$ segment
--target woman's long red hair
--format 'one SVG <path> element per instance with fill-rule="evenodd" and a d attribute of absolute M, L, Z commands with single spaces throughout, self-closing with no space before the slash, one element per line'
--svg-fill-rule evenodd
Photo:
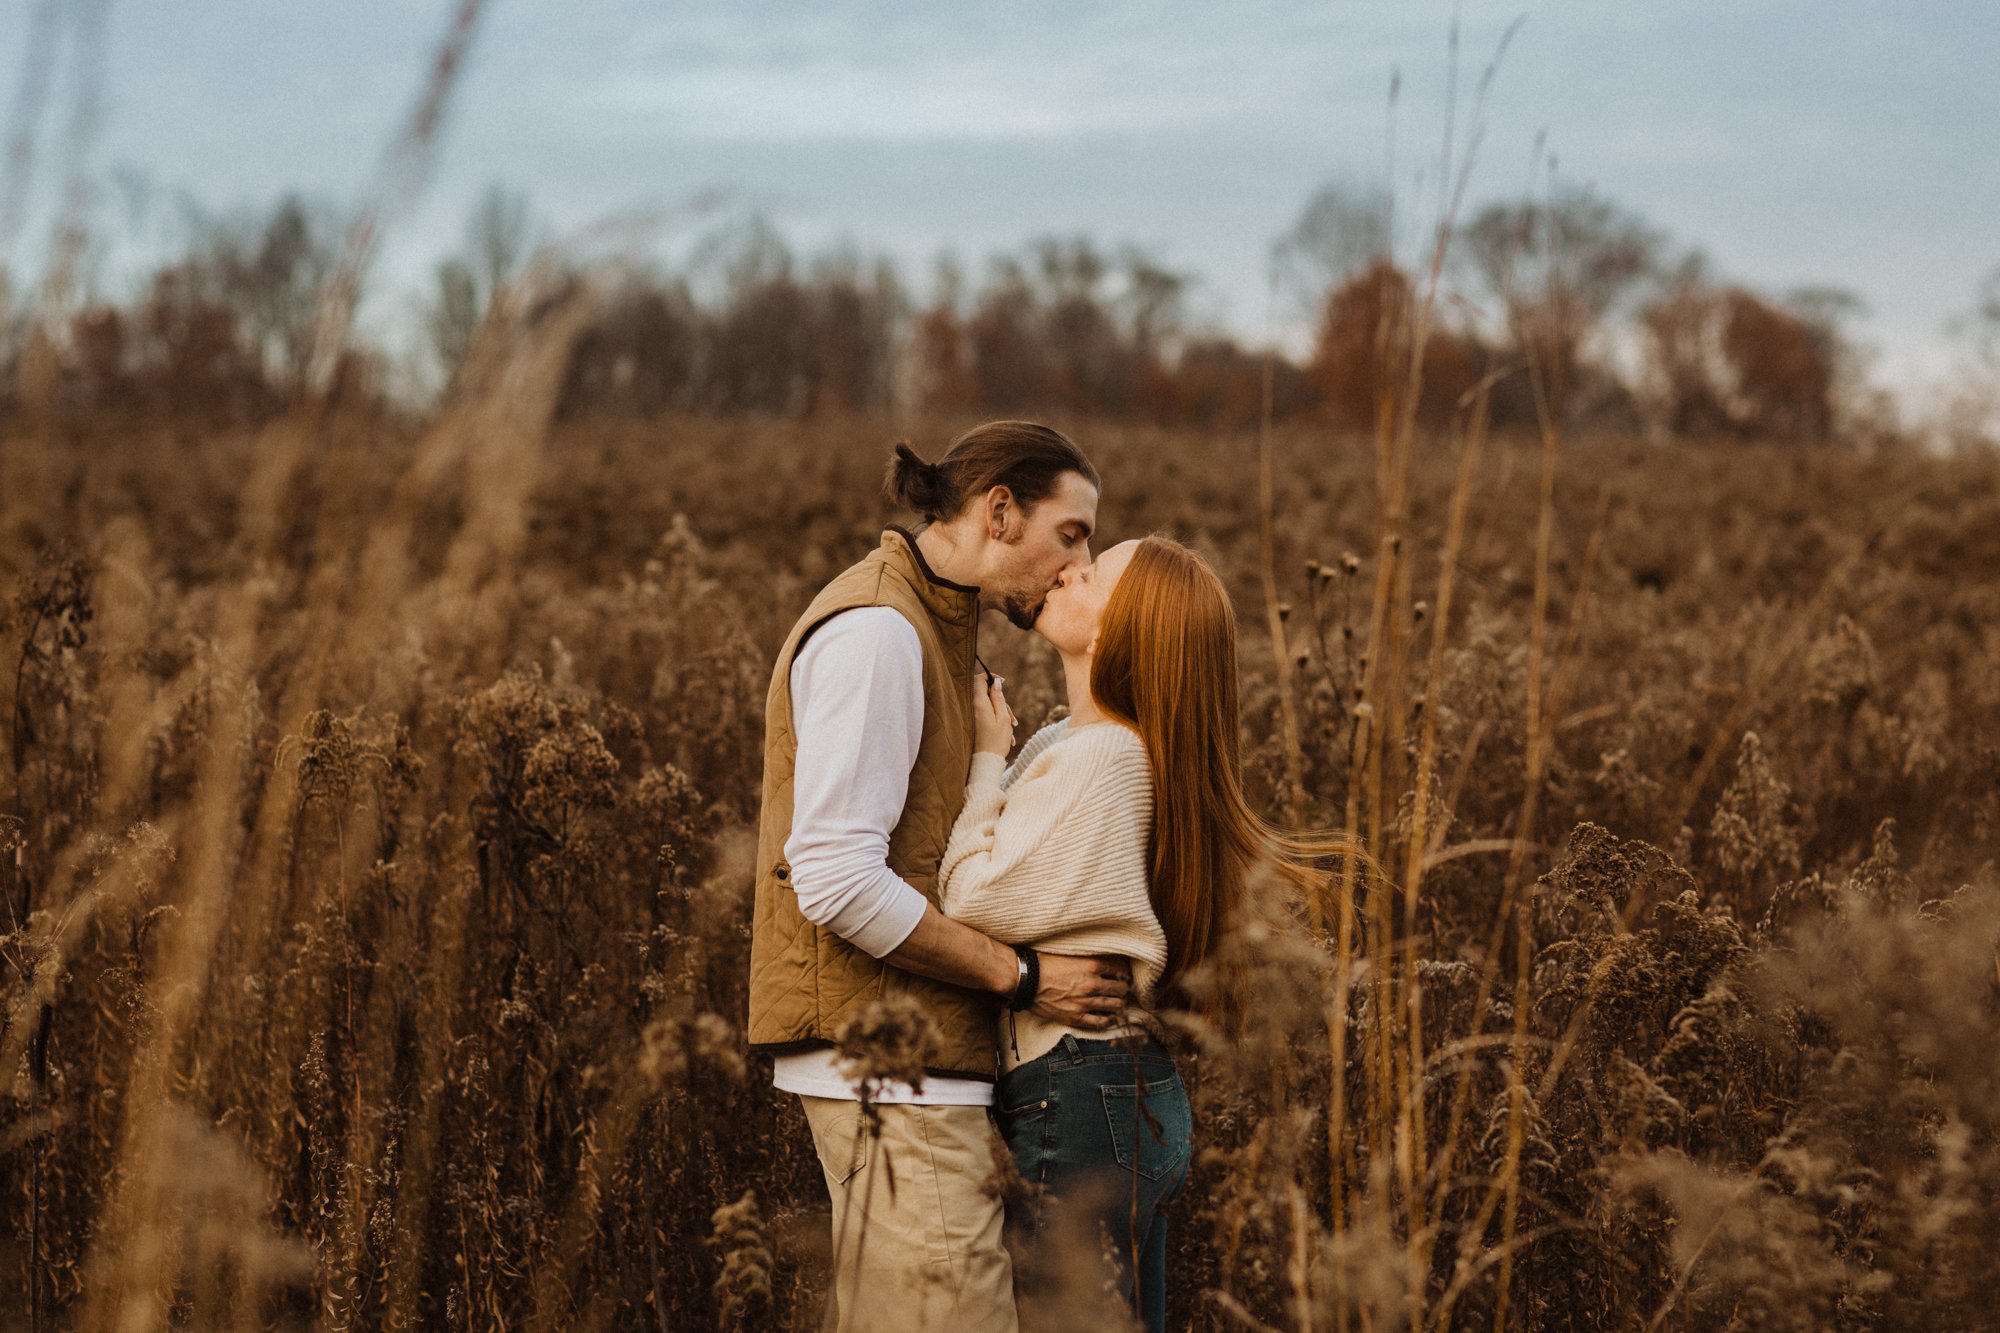
<path fill-rule="evenodd" d="M 1155 808 L 1150 843 L 1150 894 L 1166 937 L 1169 958 L 1161 982 L 1170 984 L 1214 954 L 1243 899 L 1247 874 L 1262 859 L 1299 878 L 1309 855 L 1350 850 L 1337 839 L 1303 839 L 1274 830 L 1252 810 L 1243 793 L 1236 624 L 1233 608 L 1223 584 L 1203 558 L 1177 542 L 1155 535 L 1142 539 L 1104 609 L 1092 671 L 1090 688 L 1099 708 L 1138 731 L 1151 764 Z"/>

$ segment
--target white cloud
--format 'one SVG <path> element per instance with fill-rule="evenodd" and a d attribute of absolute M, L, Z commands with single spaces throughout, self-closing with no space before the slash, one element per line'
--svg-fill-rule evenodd
<path fill-rule="evenodd" d="M 584 95 L 581 109 L 589 116 L 637 117 L 666 136 L 707 139 L 792 141 L 1059 138 L 1077 134 L 1188 128 L 1227 114 L 1228 108 L 1186 99 L 1161 101 L 1141 91 L 1078 85 L 1045 70 L 1025 78 L 997 77 L 977 64 L 911 71 L 849 66 L 810 68 L 744 67 L 616 76 Z"/>
<path fill-rule="evenodd" d="M 1325 17 L 1293 10 L 1277 32 L 1220 7 L 1160 20 L 1157 7 L 1123 3 L 1067 12 L 1053 22 L 1011 12 L 1007 21 L 957 12 L 872 12 L 863 5 L 748 23 L 695 13 L 649 24 L 612 71 L 576 94 L 583 115 L 637 116 L 676 136 L 733 140 L 983 140 L 1171 130 L 1295 114 L 1324 77 L 1324 61 L 1312 43 L 1282 40 L 1324 25 Z"/>

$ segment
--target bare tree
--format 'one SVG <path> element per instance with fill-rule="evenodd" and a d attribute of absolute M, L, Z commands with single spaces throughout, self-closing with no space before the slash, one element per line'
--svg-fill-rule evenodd
<path fill-rule="evenodd" d="M 190 205 L 185 219 L 189 234 L 186 252 L 152 273 L 127 307 L 98 303 L 77 312 L 68 322 L 71 392 L 82 402 L 105 407 L 157 407 L 215 417 L 264 412 L 303 389 L 309 371 L 321 295 L 334 264 L 342 222 L 331 210 L 288 194 L 266 214 L 247 212 L 218 218 Z"/>
<path fill-rule="evenodd" d="M 1126 286 L 1123 301 L 1127 311 L 1130 342 L 1136 355 L 1147 362 L 1171 355 L 1182 330 L 1183 302 L 1191 280 L 1188 275 L 1167 269 L 1137 247 L 1126 247 L 1121 256 Z"/>
<path fill-rule="evenodd" d="M 1648 340 L 1647 371 L 1659 424 L 1673 434 L 1692 438 L 1719 435 L 1815 443 L 1833 439 L 1837 425 L 1838 389 L 1852 371 L 1852 356 L 1840 327 L 1841 320 L 1861 307 L 1854 295 L 1832 288 L 1805 289 L 1779 303 L 1735 285 L 1710 285 L 1698 260 L 1685 263 L 1668 289 L 1639 315 Z"/>
<path fill-rule="evenodd" d="M 1967 337 L 1975 353 L 1991 369 L 2000 373 L 2000 266 L 1986 275 L 1976 294 L 1973 308 L 1967 315 L 1952 322 L 1952 331 Z"/>
<path fill-rule="evenodd" d="M 701 405 L 704 320 L 684 281 L 664 274 L 642 272 L 631 275 L 609 295 L 597 317 L 588 324 L 573 346 L 567 378 L 558 409 L 565 418 L 591 414 L 625 414 L 648 417 L 671 411 L 691 412 Z"/>
<path fill-rule="evenodd" d="M 238 307 L 246 320 L 247 339 L 289 390 L 302 387 L 309 367 L 317 303 L 336 256 L 338 224 L 328 209 L 311 209 L 295 195 L 287 197 L 271 216 L 253 253 L 244 254 L 231 273 Z"/>
<path fill-rule="evenodd" d="M 235 338 L 256 360 L 274 386 L 288 391 L 301 387 L 309 368 L 320 297 L 336 260 L 342 221 L 332 209 L 289 193 L 266 215 L 246 214 L 218 219 L 190 207 L 187 221 L 194 235 L 184 258 L 173 266 L 184 298 L 232 312 Z"/>
<path fill-rule="evenodd" d="M 946 252 L 935 261 L 931 303 L 917 314 L 911 336 L 912 397 L 927 410 L 942 414 L 952 414 L 971 410 L 979 401 L 978 384 L 974 374 L 966 319 L 962 312 L 966 276 L 956 257 Z"/>
<path fill-rule="evenodd" d="M 882 258 L 867 264 L 853 250 L 843 249 L 815 261 L 807 286 L 809 318 L 812 331 L 809 410 L 817 414 L 862 411 L 884 407 L 891 397 L 900 326 L 908 312 L 908 298 L 892 265 Z"/>
<path fill-rule="evenodd" d="M 1971 309 L 1947 323 L 1947 332 L 1962 343 L 1970 355 L 1939 410 L 1944 439 L 1985 448 L 2000 447 L 2000 268 L 1995 268 L 1980 282 Z"/>
<path fill-rule="evenodd" d="M 1547 200 L 1491 204 L 1461 230 L 1459 253 L 1494 300 L 1539 379 L 1547 410 L 1558 420 L 1567 416 L 1592 337 L 1621 302 L 1658 273 L 1666 237 L 1641 219 L 1583 188 L 1556 189 Z"/>
<path fill-rule="evenodd" d="M 715 411 L 798 415 L 811 406 L 813 334 L 809 299 L 790 248 L 766 218 L 754 217 L 711 241 L 707 263 L 721 270 L 723 292 L 710 322 L 709 394 Z"/>
<path fill-rule="evenodd" d="M 440 262 L 436 274 L 436 290 L 425 315 L 434 352 L 447 377 L 456 371 L 478 326 L 500 290 L 520 272 L 533 242 L 534 226 L 525 194 L 497 185 L 490 186 L 474 207 L 467 224 L 463 252 Z"/>
<path fill-rule="evenodd" d="M 1294 226 L 1274 243 L 1273 256 L 1284 284 L 1305 308 L 1317 310 L 1328 292 L 1364 269 L 1392 255 L 1393 199 L 1385 187 L 1338 179 L 1325 184 L 1312 196 Z"/>
<path fill-rule="evenodd" d="M 1327 294 L 1321 308 L 1313 355 L 1306 369 L 1307 381 L 1331 417 L 1346 426 L 1364 429 L 1396 418 L 1408 394 L 1411 359 L 1417 354 L 1415 320 L 1420 296 L 1409 277 L 1385 256 L 1348 278 Z M 1432 426 L 1448 422 L 1456 405 L 1484 372 L 1487 352 L 1472 335 L 1438 322 L 1423 343 L 1417 407 L 1419 419 Z"/>
<path fill-rule="evenodd" d="M 1048 403 L 1049 359 L 1037 327 L 1038 304 L 1035 292 L 1017 258 L 999 255 L 992 262 L 991 271 L 966 328 L 969 358 L 979 401 L 990 411 L 1013 413 Z"/>

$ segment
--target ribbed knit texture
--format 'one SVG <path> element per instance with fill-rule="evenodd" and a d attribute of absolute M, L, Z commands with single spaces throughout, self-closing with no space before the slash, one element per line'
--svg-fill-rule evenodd
<path fill-rule="evenodd" d="M 1148 849 L 1153 808 L 1151 771 L 1143 745 L 1133 730 L 1113 721 L 1071 729 L 1065 719 L 1034 734 L 1009 768 L 998 754 L 974 754 L 965 801 L 940 865 L 940 903 L 947 914 L 1007 943 L 1030 943 L 1042 952 L 1069 955 L 1112 954 L 1133 960 L 1134 998 L 1146 1005 L 1167 960 L 1166 940 L 1149 896 Z M 1110 1034 L 1054 1025 L 1025 1013 L 1001 1018 L 1002 1065 L 1009 1068 L 1049 1050 L 1067 1032 L 1093 1039 Z"/>

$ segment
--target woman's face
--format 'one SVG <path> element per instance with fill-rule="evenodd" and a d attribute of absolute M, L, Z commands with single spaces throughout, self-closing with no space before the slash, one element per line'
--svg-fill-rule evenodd
<path fill-rule="evenodd" d="M 1139 545 L 1135 538 L 1104 551 L 1093 564 L 1065 571 L 1058 586 L 1047 594 L 1041 615 L 1035 620 L 1035 629 L 1065 655 L 1086 656 L 1092 651 L 1105 608 L 1119 580 Z"/>

